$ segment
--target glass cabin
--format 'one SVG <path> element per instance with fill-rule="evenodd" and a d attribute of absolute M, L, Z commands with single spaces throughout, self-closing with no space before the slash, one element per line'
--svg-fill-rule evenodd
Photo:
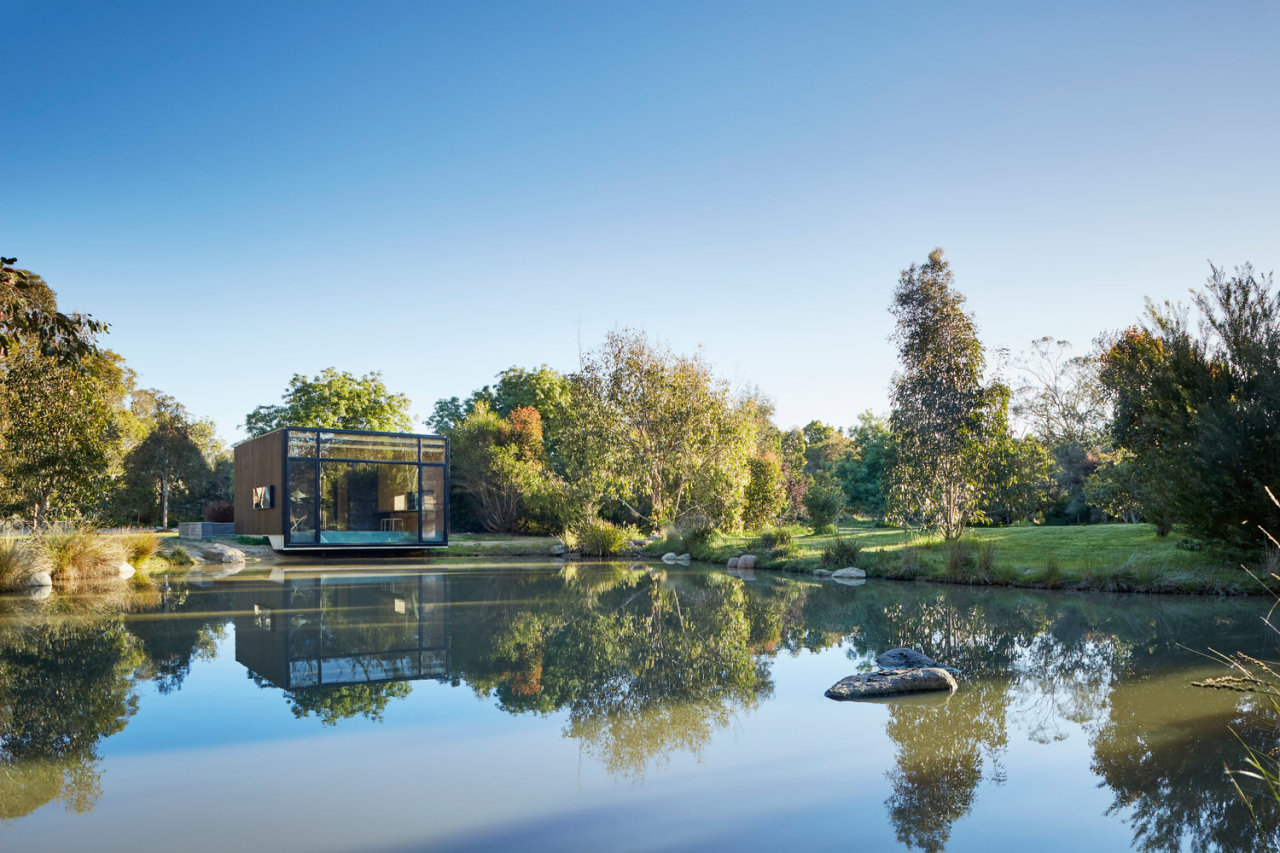
<path fill-rule="evenodd" d="M 267 536 L 276 549 L 387 548 L 416 548 L 447 545 L 449 479 L 447 440 L 443 436 L 289 427 L 241 443 L 235 447 L 235 520 L 237 534 Z"/>

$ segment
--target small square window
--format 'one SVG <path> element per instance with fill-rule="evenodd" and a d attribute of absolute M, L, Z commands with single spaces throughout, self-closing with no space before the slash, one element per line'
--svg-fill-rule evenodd
<path fill-rule="evenodd" d="M 274 504 L 274 486 L 270 485 L 255 487 L 253 490 L 253 508 L 256 510 L 267 510 L 272 508 Z"/>

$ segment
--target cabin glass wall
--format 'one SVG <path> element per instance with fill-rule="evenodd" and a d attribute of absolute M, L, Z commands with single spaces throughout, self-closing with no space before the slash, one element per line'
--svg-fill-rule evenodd
<path fill-rule="evenodd" d="M 422 543 L 444 543 L 447 510 L 445 502 L 444 466 L 424 465 L 421 468 Z"/>
<path fill-rule="evenodd" d="M 418 459 L 418 440 L 416 436 L 405 436 L 366 434 L 353 434 L 321 431 L 320 436 L 320 455 L 325 458 L 336 459 L 391 461 L 416 463 Z"/>
<path fill-rule="evenodd" d="M 288 539 L 290 544 L 316 544 L 315 516 L 316 503 L 315 486 L 315 460 L 291 459 L 288 466 Z"/>
<path fill-rule="evenodd" d="M 418 466 L 369 462 L 351 462 L 327 460 L 321 463 L 321 521 L 320 544 L 410 544 L 418 541 Z"/>

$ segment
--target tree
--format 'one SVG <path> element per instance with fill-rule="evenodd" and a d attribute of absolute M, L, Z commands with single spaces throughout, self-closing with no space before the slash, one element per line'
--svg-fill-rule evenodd
<path fill-rule="evenodd" d="M 892 437 L 888 421 L 868 410 L 859 415 L 859 423 L 847 431 L 849 445 L 836 463 L 834 475 L 845 493 L 849 507 L 853 512 L 876 518 L 884 517 L 886 502 L 888 467 L 892 452 Z"/>
<path fill-rule="evenodd" d="M 1195 536 L 1246 547 L 1253 544 L 1257 525 L 1273 530 L 1280 528 L 1280 510 L 1266 498 L 1265 487 L 1280 482 L 1280 300 L 1271 275 L 1259 275 L 1246 263 L 1230 275 L 1214 265 L 1204 288 L 1193 292 L 1192 306 L 1148 304 L 1146 323 L 1120 334 L 1103 355 L 1101 379 L 1115 405 L 1111 435 L 1116 446 L 1132 452 L 1142 473 L 1146 508 L 1166 530 L 1170 519 L 1184 523 Z M 1193 307 L 1199 323 L 1190 322 Z"/>
<path fill-rule="evenodd" d="M 755 529 L 774 522 L 785 509 L 788 503 L 782 466 L 776 454 L 770 452 L 763 455 L 753 457 L 748 460 L 749 478 L 744 497 L 743 526 L 749 529 Z"/>
<path fill-rule="evenodd" d="M 696 511 L 713 525 L 736 527 L 740 520 L 743 493 L 748 479 L 747 462 L 756 443 L 754 407 L 733 398 L 725 381 L 717 379 L 701 356 L 683 357 L 652 343 L 639 331 L 611 332 L 600 347 L 584 355 L 578 372 L 570 377 L 571 393 L 565 428 L 565 453 L 568 478 L 589 500 L 616 499 L 652 526 L 675 522 Z"/>
<path fill-rule="evenodd" d="M 16 258 L 0 258 L 0 360 L 6 359 L 20 343 L 26 342 L 40 355 L 64 365 L 74 364 L 96 351 L 94 336 L 107 330 L 107 325 L 82 314 L 64 314 L 57 310 L 55 294 L 40 277 L 27 270 L 15 268 Z"/>
<path fill-rule="evenodd" d="M 898 321 L 894 335 L 902 370 L 893 379 L 891 429 L 896 441 L 891 471 L 890 512 L 896 518 L 938 528 L 948 541 L 958 538 L 978 512 L 987 463 L 985 448 L 993 436 L 1002 435 L 1008 397 L 1008 390 L 996 384 L 985 388 L 981 382 L 986 360 L 973 317 L 964 311 L 964 297 L 953 288 L 953 275 L 941 249 L 936 249 L 923 266 L 912 265 L 901 274 L 891 311 Z"/>
<path fill-rule="evenodd" d="M 1019 520 L 1033 520 L 1049 506 L 1055 490 L 1055 481 L 1052 475 L 1053 458 L 1036 436 L 1027 436 L 1020 439 L 1010 436 L 995 447 L 991 457 L 989 494 L 990 510 L 988 516 L 1002 519 L 1007 525 Z"/>
<path fill-rule="evenodd" d="M 563 490 L 563 485 L 547 470 L 543 448 L 540 412 L 532 407 L 518 406 L 507 419 L 492 410 L 481 400 L 450 433 L 453 479 L 458 488 L 473 499 L 482 525 L 490 532 L 512 532 L 523 518 L 547 514 L 548 507 Z M 550 525 L 562 528 L 564 519 L 557 519 Z"/>
<path fill-rule="evenodd" d="M 392 432 L 410 432 L 414 421 L 409 413 L 410 401 L 406 395 L 389 392 L 377 370 L 359 378 L 349 372 L 327 368 L 311 379 L 299 373 L 293 376 L 283 397 L 283 405 L 260 405 L 247 415 L 244 426 L 251 436 L 257 436 L 285 426 L 314 427 Z"/>
<path fill-rule="evenodd" d="M 1105 511 L 1110 516 L 1123 519 L 1126 523 L 1135 524 L 1143 517 L 1144 491 L 1140 469 L 1132 453 L 1120 450 L 1103 457 L 1096 471 L 1089 477 L 1084 486 L 1084 493 L 1089 502 Z"/>
<path fill-rule="evenodd" d="M 73 364 L 43 354 L 34 346 L 25 345 L 13 351 L 5 364 L 4 381 L 0 388 L 0 410 L 6 413 L 2 432 L 3 452 L 0 456 L 0 474 L 10 511 L 28 515 L 37 528 L 57 519 L 83 517 L 96 510 L 107 492 L 112 473 L 120 458 L 122 405 L 131 378 L 118 355 L 109 351 L 92 353 Z"/>
<path fill-rule="evenodd" d="M 1035 340 L 1016 365 L 1021 375 L 1021 381 L 1014 390 L 1013 415 L 1027 424 L 1042 443 L 1051 448 L 1066 442 L 1096 444 L 1105 431 L 1108 415 L 1105 392 L 1098 375 L 1100 364 L 1096 358 L 1070 355 L 1071 343 L 1046 336 Z"/>
<path fill-rule="evenodd" d="M 844 492 L 838 483 L 828 475 L 822 475 L 814 479 L 804 496 L 803 502 L 809 520 L 815 531 L 823 531 L 837 523 L 846 509 L 846 500 Z"/>
<path fill-rule="evenodd" d="M 212 470 L 198 441 L 202 438 L 207 445 L 211 440 L 212 424 L 195 420 L 179 402 L 169 395 L 151 390 L 147 398 L 151 405 L 151 412 L 145 416 L 151 428 L 143 440 L 125 457 L 125 486 L 128 491 L 143 496 L 149 518 L 151 509 L 158 506 L 160 527 L 168 528 L 171 499 L 177 491 L 179 496 L 201 499 L 208 488 Z"/>

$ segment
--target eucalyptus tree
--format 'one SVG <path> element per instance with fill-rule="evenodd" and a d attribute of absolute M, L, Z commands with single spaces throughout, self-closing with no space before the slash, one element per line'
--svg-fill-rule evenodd
<path fill-rule="evenodd" d="M 0 360 L 6 359 L 20 343 L 27 342 L 41 355 L 64 364 L 76 363 L 95 351 L 94 336 L 106 330 L 107 325 L 84 314 L 64 314 L 58 310 L 54 293 L 41 277 L 27 270 L 14 267 L 17 258 L 0 258 Z"/>
<path fill-rule="evenodd" d="M 953 287 L 953 275 L 941 249 L 935 249 L 922 266 L 912 265 L 901 274 L 891 310 L 898 322 L 892 339 L 897 345 L 901 367 L 892 384 L 890 427 L 896 443 L 890 475 L 890 515 L 901 521 L 917 522 L 939 530 L 948 541 L 958 538 L 979 510 L 988 461 L 988 445 L 1007 434 L 1008 390 L 1000 384 L 983 385 L 985 357 L 973 317 L 964 310 L 964 297 Z"/>
<path fill-rule="evenodd" d="M 564 453 L 568 477 L 586 502 L 612 498 L 623 503 L 638 518 L 655 527 L 697 515 L 716 526 L 736 527 L 740 521 L 749 460 L 756 445 L 755 402 L 736 398 L 726 381 L 717 378 L 701 355 L 683 356 L 652 342 L 641 332 L 627 330 L 611 332 L 598 348 L 583 355 L 578 372 L 570 376 L 570 395 L 564 429 Z"/>
<path fill-rule="evenodd" d="M 212 422 L 195 419 L 174 397 L 151 390 L 141 395 L 148 402 L 149 411 L 140 412 L 147 429 L 145 437 L 124 457 L 124 493 L 138 495 L 149 517 L 153 509 L 158 510 L 158 516 L 152 516 L 164 527 L 168 528 L 171 505 L 175 498 L 199 501 L 204 495 L 213 471 L 203 448 L 214 444 Z"/>

